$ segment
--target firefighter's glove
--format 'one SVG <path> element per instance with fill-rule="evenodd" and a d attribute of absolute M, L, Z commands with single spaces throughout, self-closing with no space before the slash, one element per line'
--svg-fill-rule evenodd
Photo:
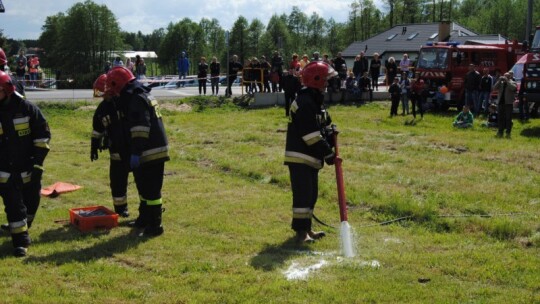
<path fill-rule="evenodd" d="M 330 165 L 334 165 L 336 157 L 335 153 L 333 153 L 329 155 L 324 158 L 326 164 L 332 166 Z"/>
<path fill-rule="evenodd" d="M 93 147 L 91 149 L 90 157 L 91 161 L 99 160 L 98 159 L 98 149 Z"/>
<path fill-rule="evenodd" d="M 32 170 L 31 176 L 31 180 L 34 181 L 38 182 L 41 181 L 42 176 L 43 172 L 43 167 L 38 165 L 34 165 L 33 169 Z"/>
<path fill-rule="evenodd" d="M 140 156 L 136 155 L 131 155 L 130 160 L 130 165 L 131 169 L 135 169 L 139 167 L 140 165 Z"/>
<path fill-rule="evenodd" d="M 109 148 L 109 137 L 106 135 L 104 136 L 99 149 L 100 152 L 104 150 L 110 149 Z"/>
<path fill-rule="evenodd" d="M 98 150 L 100 150 L 101 143 L 101 139 L 96 138 L 92 138 L 91 141 L 91 150 L 90 157 L 91 161 L 98 160 Z"/>

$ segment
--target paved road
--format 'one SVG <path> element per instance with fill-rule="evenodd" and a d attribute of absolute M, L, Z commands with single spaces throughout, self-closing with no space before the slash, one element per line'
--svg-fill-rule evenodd
<path fill-rule="evenodd" d="M 93 90 L 76 89 L 74 90 L 59 90 L 53 89 L 49 90 L 41 89 L 26 89 L 26 97 L 31 101 L 69 101 L 92 100 L 100 100 L 100 98 L 93 98 Z M 172 99 L 198 95 L 198 87 L 184 87 L 186 88 L 174 89 L 156 89 L 152 90 L 152 94 L 158 99 Z M 232 86 L 233 95 L 241 95 L 241 87 L 237 86 Z M 225 91 L 225 87 L 220 87 L 219 95 L 224 95 Z M 211 88 L 207 86 L 207 95 L 211 95 Z"/>

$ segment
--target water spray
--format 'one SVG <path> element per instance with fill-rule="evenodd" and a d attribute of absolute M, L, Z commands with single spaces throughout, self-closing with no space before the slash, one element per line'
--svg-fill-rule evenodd
<path fill-rule="evenodd" d="M 333 134 L 334 138 L 335 158 L 335 163 L 336 179 L 338 195 L 338 200 L 340 212 L 340 218 L 341 222 L 340 229 L 340 234 L 342 250 L 345 257 L 354 257 L 355 253 L 353 248 L 353 244 L 351 228 L 348 222 L 346 200 L 343 176 L 342 164 L 343 160 L 339 156 L 338 140 L 337 138 L 338 132 L 334 126 L 332 126 L 334 130 Z"/>

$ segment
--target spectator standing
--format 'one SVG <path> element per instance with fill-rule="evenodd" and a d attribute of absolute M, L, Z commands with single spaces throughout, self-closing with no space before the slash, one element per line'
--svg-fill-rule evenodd
<path fill-rule="evenodd" d="M 40 65 L 39 59 L 36 55 L 32 55 L 32 56 L 29 63 L 30 67 L 29 69 L 31 85 L 32 87 L 36 87 L 38 85 L 37 80 L 38 82 L 38 76 Z"/>
<path fill-rule="evenodd" d="M 111 63 L 110 61 L 106 61 L 104 68 L 104 73 L 106 74 L 111 68 Z"/>
<path fill-rule="evenodd" d="M 347 69 L 346 63 L 342 56 L 342 52 L 338 52 L 336 57 L 333 61 L 333 66 L 335 70 L 339 73 L 342 70 L 343 66 L 344 65 L 345 65 L 345 69 Z M 345 77 L 347 76 L 345 73 Z"/>
<path fill-rule="evenodd" d="M 410 86 L 410 81 L 408 77 L 408 73 L 407 72 L 403 72 L 401 81 L 399 82 L 401 91 L 402 111 L 403 109 L 402 115 L 408 115 L 409 113 L 409 95 L 411 87 Z"/>
<path fill-rule="evenodd" d="M 409 74 L 411 63 L 407 53 L 403 54 L 403 57 L 399 64 L 399 69 L 400 67 L 401 74 L 406 73 L 407 73 L 407 76 L 409 76 Z"/>
<path fill-rule="evenodd" d="M 506 73 L 500 77 L 498 81 L 494 84 L 493 88 L 498 91 L 498 97 L 497 101 L 498 107 L 498 130 L 497 137 L 502 137 L 505 130 L 506 130 L 506 137 L 509 138 L 511 137 L 512 124 L 512 118 L 513 106 L 515 95 L 517 88 L 516 84 L 510 77 L 510 73 Z"/>
<path fill-rule="evenodd" d="M 255 92 L 257 92 L 257 88 L 258 88 L 258 92 L 263 92 L 262 79 L 261 71 L 262 73 L 261 64 L 257 57 L 253 57 L 251 67 L 252 65 L 252 80 L 254 81 L 252 85 L 254 93 Z"/>
<path fill-rule="evenodd" d="M 39 206 L 40 200 L 41 181 L 44 161 L 49 151 L 49 144 L 51 136 L 48 124 L 39 108 L 15 92 L 15 88 L 9 75 L 0 70 L 0 122 L 3 131 L 0 135 L 0 170 L 2 174 L 0 181 L 0 196 L 2 197 L 8 222 L 7 227 L 11 234 L 12 244 L 14 248 L 13 254 L 17 257 L 22 257 L 27 254 L 27 250 L 31 242 L 28 230 L 32 224 Z"/>
<path fill-rule="evenodd" d="M 11 75 L 9 75 L 11 82 L 15 87 L 17 92 L 22 96 L 25 96 L 25 92 L 23 84 Z M 8 63 L 6 55 L 2 48 L 0 48 L 0 71 L 6 72 L 5 69 Z"/>
<path fill-rule="evenodd" d="M 270 75 L 271 64 L 267 61 L 266 56 L 262 55 L 261 57 L 261 61 L 260 66 L 262 70 L 263 74 L 262 82 L 264 87 L 264 92 L 268 92 L 267 93 L 271 92 L 269 81 Z"/>
<path fill-rule="evenodd" d="M 480 94 L 478 100 L 480 101 L 483 112 L 487 113 L 490 102 L 490 97 L 493 85 L 493 77 L 489 74 L 489 70 L 488 68 L 484 68 L 483 70 L 483 74 L 480 81 Z M 477 112 L 480 112 L 480 108 L 479 111 Z"/>
<path fill-rule="evenodd" d="M 206 95 L 206 86 L 209 66 L 206 62 L 206 58 L 204 56 L 200 58 L 200 61 L 198 65 L 198 72 L 197 76 L 198 80 L 199 95 L 203 94 Z"/>
<path fill-rule="evenodd" d="M 188 72 L 189 74 L 189 68 L 190 66 L 189 59 L 185 51 L 182 51 L 179 57 L 177 65 L 179 76 L 180 84 L 179 82 L 179 87 L 185 87 L 185 80 L 187 77 Z"/>
<path fill-rule="evenodd" d="M 234 82 L 237 78 L 239 72 L 243 70 L 243 68 L 242 64 L 238 61 L 238 56 L 234 54 L 231 58 L 231 61 L 229 61 L 229 75 L 227 75 L 228 79 L 227 90 L 226 88 L 225 96 L 229 96 L 228 97 L 232 96 L 232 91 L 231 87 Z"/>
<path fill-rule="evenodd" d="M 299 79 L 295 74 L 295 69 L 291 69 L 288 71 L 284 71 L 282 79 L 282 83 L 279 85 L 283 88 L 285 99 L 285 113 L 288 118 L 289 115 L 290 106 L 295 99 L 298 92 L 302 86 Z"/>
<path fill-rule="evenodd" d="M 135 70 L 135 66 L 131 59 L 131 58 L 128 57 L 126 60 L 126 65 L 125 63 L 126 68 L 132 72 L 134 75 L 136 71 Z"/>
<path fill-rule="evenodd" d="M 218 95 L 219 91 L 219 87 L 220 69 L 220 63 L 218 62 L 216 57 L 214 56 L 210 65 L 211 85 L 212 91 L 212 95 Z"/>
<path fill-rule="evenodd" d="M 321 61 L 320 54 L 318 51 L 314 51 L 316 52 L 313 52 L 311 61 Z"/>
<path fill-rule="evenodd" d="M 27 59 L 25 55 L 24 50 L 21 49 L 19 52 L 19 56 L 16 59 L 16 76 L 18 81 L 24 86 L 25 84 L 25 76 L 27 65 Z"/>
<path fill-rule="evenodd" d="M 390 117 L 396 116 L 398 115 L 397 110 L 398 112 L 399 100 L 400 102 L 401 89 L 399 85 L 399 80 L 398 78 L 394 78 L 392 83 L 389 87 L 389 91 L 391 99 L 391 104 Z"/>
<path fill-rule="evenodd" d="M 386 76 L 387 84 L 389 85 L 393 84 L 394 80 L 394 79 L 397 75 L 398 68 L 396 63 L 394 57 L 390 57 L 388 60 L 388 61 L 385 66 L 386 70 Z"/>
<path fill-rule="evenodd" d="M 121 58 L 122 57 L 116 57 L 114 61 L 113 62 L 113 67 L 122 66 L 124 66 L 124 64 Z"/>
<path fill-rule="evenodd" d="M 284 65 L 283 59 L 280 55 L 278 51 L 274 51 L 273 56 L 271 60 L 271 69 L 272 73 L 277 73 L 277 77 L 276 81 L 272 81 L 272 92 L 281 92 L 281 87 L 278 88 L 278 84 L 281 83 L 281 80 L 283 72 L 283 63 Z"/>
<path fill-rule="evenodd" d="M 374 53 L 369 68 L 370 74 L 372 81 L 372 88 L 377 91 L 378 91 L 378 79 L 380 74 L 380 70 L 382 65 L 381 60 L 378 53 Z"/>
<path fill-rule="evenodd" d="M 472 108 L 473 108 L 474 113 L 480 112 L 478 108 L 479 108 L 480 104 L 478 94 L 480 86 L 481 78 L 480 74 L 476 70 L 475 64 L 470 64 L 468 69 L 469 69 L 468 73 L 466 74 L 464 79 L 465 97 L 465 104 Z"/>
<path fill-rule="evenodd" d="M 411 97 L 412 109 L 413 117 L 416 118 L 416 109 L 418 108 L 421 118 L 423 118 L 424 113 L 423 109 L 424 99 L 424 89 L 425 85 L 424 80 L 418 77 L 412 81 L 411 88 Z"/>
<path fill-rule="evenodd" d="M 307 54 L 304 54 L 301 60 L 299 61 L 300 65 L 300 69 L 304 69 L 306 65 L 310 62 Z"/>
<path fill-rule="evenodd" d="M 136 77 L 138 80 L 142 80 L 146 78 L 146 73 L 147 67 L 146 67 L 144 59 L 140 58 L 140 59 L 136 65 Z"/>
<path fill-rule="evenodd" d="M 292 59 L 289 65 L 288 69 L 291 70 L 291 69 L 296 71 L 297 70 L 300 68 L 300 63 L 298 59 L 298 56 L 295 52 L 292 56 Z"/>
<path fill-rule="evenodd" d="M 368 61 L 366 57 L 364 56 L 364 52 L 360 52 L 360 54 L 355 57 L 355 59 L 353 67 L 353 72 L 357 80 L 361 77 L 363 76 L 364 72 L 367 72 L 369 67 Z"/>
<path fill-rule="evenodd" d="M 352 95 L 355 100 L 360 97 L 361 92 L 356 83 L 356 80 L 352 71 L 351 71 L 347 74 L 349 74 L 345 81 L 345 87 L 348 94 Z"/>
<path fill-rule="evenodd" d="M 323 62 L 328 64 L 331 65 L 332 65 L 332 63 L 329 58 L 329 55 L 325 53 L 326 54 L 323 54 L 322 62 L 323 60 Z"/>

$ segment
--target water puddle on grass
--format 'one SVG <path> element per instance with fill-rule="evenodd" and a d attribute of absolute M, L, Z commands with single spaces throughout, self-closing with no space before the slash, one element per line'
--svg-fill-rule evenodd
<path fill-rule="evenodd" d="M 345 267 L 360 268 L 364 268 L 368 267 L 376 269 L 381 268 L 381 264 L 378 260 L 362 261 L 337 256 L 335 262 L 322 259 L 315 261 L 311 261 L 312 264 L 304 258 L 293 260 L 287 270 L 283 271 L 285 278 L 290 281 L 293 280 L 307 280 L 309 276 L 313 274 L 318 270 L 324 267 L 334 266 L 340 264 L 346 264 Z M 316 255 L 330 257 L 335 256 L 335 253 L 330 253 L 314 252 L 311 254 Z"/>
<path fill-rule="evenodd" d="M 298 262 L 293 262 L 285 272 L 284 270 L 284 274 L 288 281 L 289 280 L 306 280 L 310 273 L 323 267 L 329 263 L 324 259 L 319 261 L 316 264 L 310 265 L 306 267 L 302 267 Z"/>

